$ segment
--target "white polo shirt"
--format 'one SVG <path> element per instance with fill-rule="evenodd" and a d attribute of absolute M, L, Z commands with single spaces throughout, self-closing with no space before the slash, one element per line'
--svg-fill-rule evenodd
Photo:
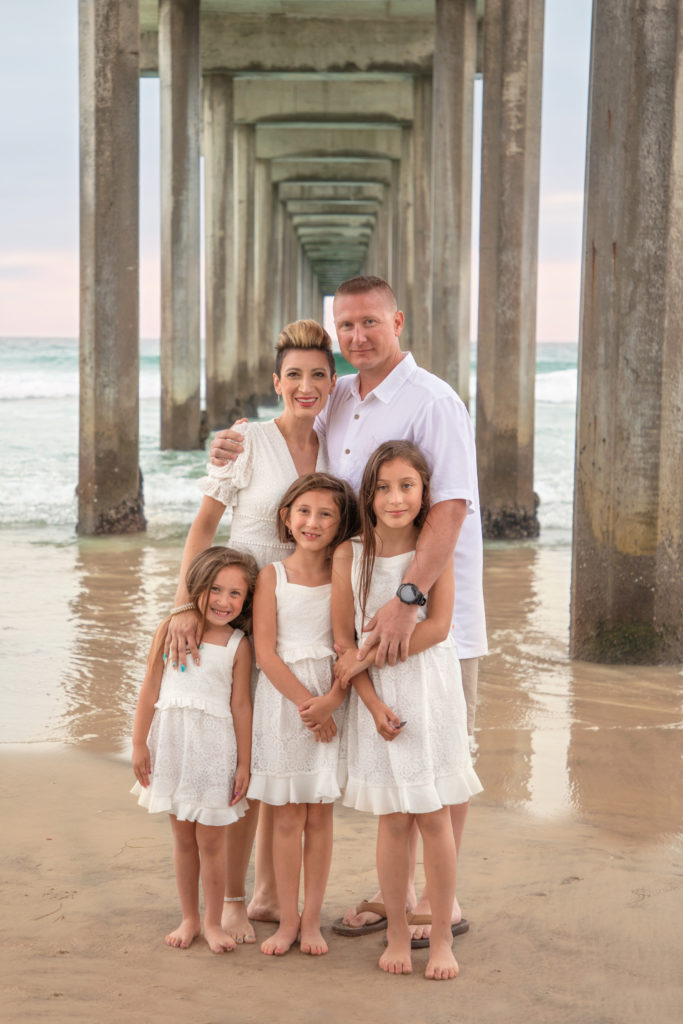
<path fill-rule="evenodd" d="M 432 470 L 431 487 L 433 504 L 450 499 L 464 499 L 469 507 L 456 547 L 454 560 L 455 588 L 453 631 L 460 658 L 479 657 L 487 652 L 487 646 L 482 581 L 483 548 L 476 465 L 476 452 L 472 424 L 466 407 L 454 390 L 438 377 L 417 366 L 411 353 L 406 353 L 401 361 L 381 383 L 361 400 L 358 374 L 340 378 L 325 408 L 316 421 L 316 429 L 326 440 L 331 473 L 348 481 L 357 494 L 367 460 L 374 450 L 385 441 L 400 439 L 412 441 L 422 450 Z"/>

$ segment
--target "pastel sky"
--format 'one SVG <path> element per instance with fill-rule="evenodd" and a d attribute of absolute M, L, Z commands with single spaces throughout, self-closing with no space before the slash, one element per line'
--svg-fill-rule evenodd
<path fill-rule="evenodd" d="M 0 336 L 76 337 L 78 333 L 78 61 L 77 0 L 27 0 L 2 4 L 0 12 L 0 268 Z M 546 0 L 538 291 L 538 339 L 548 341 L 576 340 L 578 333 L 579 297 L 591 0 Z M 141 206 L 140 213 L 141 275 L 140 324 L 142 337 L 159 336 L 159 233 L 158 80 L 142 80 L 141 85 Z M 473 263 L 473 325 L 476 332 L 476 251 Z M 478 192 L 475 167 L 474 236 L 477 230 Z M 481 88 L 477 87 L 477 117 L 480 108 Z"/>

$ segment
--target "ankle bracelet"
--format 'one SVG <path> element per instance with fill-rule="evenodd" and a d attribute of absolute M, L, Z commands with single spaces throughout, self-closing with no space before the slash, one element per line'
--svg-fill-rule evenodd
<path fill-rule="evenodd" d="M 236 897 L 224 897 L 224 903 L 241 902 L 245 902 L 245 896 L 238 896 Z"/>

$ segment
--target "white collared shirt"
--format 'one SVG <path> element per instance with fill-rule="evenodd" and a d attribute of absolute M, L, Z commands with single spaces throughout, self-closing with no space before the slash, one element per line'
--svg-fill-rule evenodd
<path fill-rule="evenodd" d="M 331 473 L 347 480 L 357 493 L 367 460 L 374 450 L 385 441 L 400 439 L 412 441 L 422 450 L 432 470 L 431 487 L 433 505 L 445 500 L 464 499 L 468 507 L 455 552 L 455 597 L 453 631 L 460 658 L 477 657 L 487 652 L 482 580 L 483 549 L 476 466 L 476 452 L 472 424 L 466 407 L 454 390 L 438 377 L 417 366 L 411 353 L 406 353 L 400 362 L 378 386 L 361 399 L 358 374 L 340 378 L 325 408 L 316 421 L 316 431 L 326 438 Z"/>

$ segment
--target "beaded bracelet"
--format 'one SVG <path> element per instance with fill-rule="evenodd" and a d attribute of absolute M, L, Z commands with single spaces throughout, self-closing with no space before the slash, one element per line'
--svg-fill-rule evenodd
<path fill-rule="evenodd" d="M 170 612 L 171 617 L 177 614 L 187 611 L 191 610 L 195 610 L 195 606 L 193 602 L 191 602 L 172 608 Z"/>

